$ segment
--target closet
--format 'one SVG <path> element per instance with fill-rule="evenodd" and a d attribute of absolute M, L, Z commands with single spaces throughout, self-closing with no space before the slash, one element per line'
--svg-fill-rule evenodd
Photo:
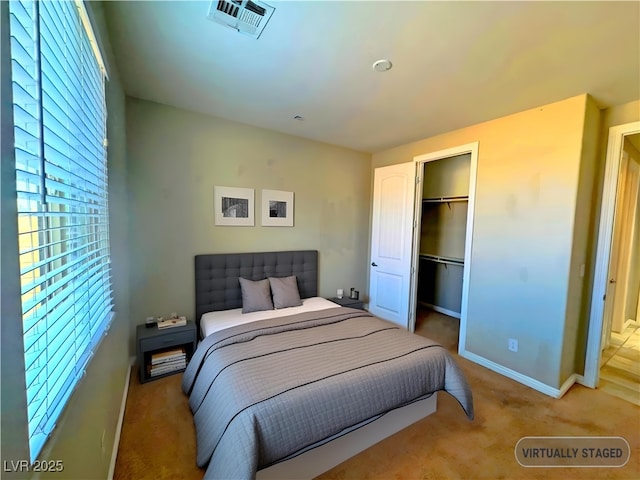
<path fill-rule="evenodd" d="M 422 197 L 417 299 L 420 305 L 460 319 L 463 282 L 463 274 L 469 192 L 471 153 L 466 154 L 425 162 L 423 168 L 423 186 Z"/>

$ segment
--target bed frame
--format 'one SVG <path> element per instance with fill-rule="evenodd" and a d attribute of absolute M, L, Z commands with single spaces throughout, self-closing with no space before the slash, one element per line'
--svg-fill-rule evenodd
<path fill-rule="evenodd" d="M 256 280 L 272 277 L 296 276 L 301 299 L 317 296 L 318 286 L 318 252 L 314 250 L 295 251 L 195 255 L 196 322 L 200 333 L 200 317 L 206 312 L 240 308 L 242 301 L 239 277 Z M 295 457 L 258 471 L 256 479 L 296 479 L 313 478 L 386 438 L 436 411 L 437 395 L 433 394 L 429 397 L 389 412 L 373 421 L 337 436 L 329 442 L 307 451 Z"/>

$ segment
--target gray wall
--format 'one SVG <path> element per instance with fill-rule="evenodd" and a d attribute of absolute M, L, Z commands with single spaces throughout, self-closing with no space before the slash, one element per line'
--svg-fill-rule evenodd
<path fill-rule="evenodd" d="M 193 258 L 195 254 L 306 249 L 319 249 L 319 296 L 333 296 L 337 288 L 366 290 L 370 189 L 370 155 L 129 97 L 127 101 L 127 132 L 130 196 L 131 265 L 131 336 L 133 340 L 135 325 L 144 323 L 145 317 L 179 313 L 194 319 L 194 285 Z M 214 226 L 214 186 L 251 188 L 255 190 L 255 227 Z M 294 192 L 294 227 L 262 227 L 260 219 L 261 189 Z"/>
<path fill-rule="evenodd" d="M 61 460 L 64 464 L 64 473 L 51 474 L 52 478 L 79 479 L 104 479 L 108 475 L 118 419 L 131 353 L 128 346 L 128 316 L 129 302 L 128 281 L 126 168 L 124 116 L 124 97 L 105 31 L 101 4 L 92 1 L 89 5 L 96 32 L 101 38 L 110 77 L 107 89 L 109 152 L 108 150 L 112 271 L 116 315 L 108 335 L 104 339 L 88 367 L 86 375 L 79 383 L 41 455 L 40 460 Z M 26 432 L 26 421 L 22 327 L 20 314 L 15 207 L 15 181 L 12 139 L 8 137 L 12 129 L 4 122 L 11 122 L 11 108 L 6 108 L 8 99 L 5 89 L 11 86 L 4 76 L 10 72 L 6 67 L 8 56 L 6 36 L 7 2 L 0 2 L 2 26 L 2 223 L 2 461 L 29 459 Z M 3 470 L 3 478 L 19 477 Z"/>

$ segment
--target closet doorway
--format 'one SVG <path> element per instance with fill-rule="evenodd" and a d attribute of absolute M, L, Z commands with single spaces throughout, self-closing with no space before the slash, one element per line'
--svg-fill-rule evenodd
<path fill-rule="evenodd" d="M 414 268 L 412 304 L 414 308 L 414 330 L 441 343 L 448 349 L 463 352 L 466 335 L 467 303 L 469 287 L 471 251 L 475 198 L 478 144 L 474 143 L 414 157 L 416 163 L 417 179 L 413 249 L 414 254 L 413 263 Z"/>

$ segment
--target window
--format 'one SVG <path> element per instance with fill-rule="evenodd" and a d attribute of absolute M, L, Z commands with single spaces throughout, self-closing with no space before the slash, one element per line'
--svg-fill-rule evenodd
<path fill-rule="evenodd" d="M 105 71 L 84 6 L 80 0 L 48 2 L 12 0 L 9 4 L 11 41 L 13 110 L 15 146 L 22 312 L 30 451 L 31 461 L 36 459 L 100 340 L 109 326 L 113 314 L 110 274 L 106 148 Z"/>

